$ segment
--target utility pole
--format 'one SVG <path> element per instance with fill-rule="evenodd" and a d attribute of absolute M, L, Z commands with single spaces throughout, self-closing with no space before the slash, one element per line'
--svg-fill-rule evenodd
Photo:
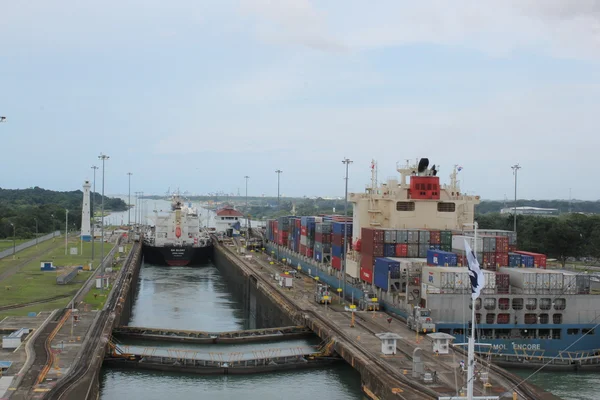
<path fill-rule="evenodd" d="M 93 192 L 91 198 L 91 204 L 92 224 L 91 228 L 92 244 L 92 255 L 91 257 L 93 266 L 95 251 L 95 204 L 94 199 L 96 191 L 96 170 L 100 167 L 94 166 L 92 166 L 94 179 L 93 180 Z"/>
<path fill-rule="evenodd" d="M 131 197 L 130 199 L 131 191 L 130 193 L 131 185 L 131 177 L 132 173 L 130 172 L 127 173 L 129 182 L 128 185 L 128 226 L 130 230 L 131 228 L 130 212 L 131 202 Z"/>
<path fill-rule="evenodd" d="M 513 169 L 515 186 L 515 194 L 514 213 L 514 231 L 516 234 L 517 230 L 517 178 L 518 170 L 522 168 L 519 164 L 516 164 L 510 167 Z"/>
<path fill-rule="evenodd" d="M 280 208 L 280 174 L 284 171 L 278 170 L 274 171 L 277 173 L 278 177 L 278 181 L 277 198 L 277 211 L 279 214 Z M 281 244 L 277 243 L 277 261 L 279 261 L 279 249 L 280 245 Z"/>
<path fill-rule="evenodd" d="M 569 213 L 572 213 L 572 201 L 571 192 L 571 188 L 569 188 Z"/>
<path fill-rule="evenodd" d="M 244 177 L 246 181 L 245 193 L 246 201 L 245 199 L 246 205 L 246 228 L 248 228 L 248 219 L 249 221 L 248 212 L 248 179 L 251 177 L 247 176 L 244 176 Z"/>
<path fill-rule="evenodd" d="M 105 213 L 104 212 L 104 200 L 105 178 L 104 180 L 105 174 L 105 161 L 110 157 L 101 153 L 98 157 L 102 162 L 102 187 L 101 210 L 102 215 L 101 219 L 102 223 L 101 230 L 101 259 L 100 264 L 101 262 L 101 267 L 100 272 L 103 273 L 104 271 L 103 264 L 104 266 L 104 240 L 105 242 L 104 227 L 105 223 L 104 218 Z"/>
<path fill-rule="evenodd" d="M 472 297 L 471 324 L 471 334 L 468 341 L 468 360 L 467 383 L 467 399 L 472 400 L 474 393 L 474 361 L 475 331 L 476 318 L 475 313 L 476 303 L 476 299 Z M 474 229 L 474 238 L 472 251 L 476 260 L 477 250 L 477 235 L 478 223 L 474 222 L 473 224 L 464 224 L 467 225 L 472 225 Z M 468 266 L 472 274 L 471 266 Z"/>
<path fill-rule="evenodd" d="M 141 193 L 140 210 L 140 224 L 143 225 L 144 220 L 145 222 L 144 204 L 143 195 L 144 197 L 144 193 L 143 191 L 139 193 Z"/>
<path fill-rule="evenodd" d="M 67 255 L 68 241 L 68 215 L 69 211 L 70 210 L 66 209 L 65 216 L 65 255 Z"/>
<path fill-rule="evenodd" d="M 345 207 L 344 232 L 343 245 L 344 243 L 343 258 L 343 266 L 341 275 L 343 284 L 342 289 L 342 295 L 345 299 L 346 278 L 345 280 L 346 272 L 346 264 L 348 243 L 347 242 L 348 238 L 347 231 L 347 226 L 348 226 L 346 218 L 347 218 L 348 204 L 348 176 L 349 164 L 353 162 L 347 158 L 343 158 L 342 163 L 346 165 L 345 186 Z"/>
<path fill-rule="evenodd" d="M 34 217 L 35 222 L 36 226 L 36 248 L 38 245 L 38 219 Z"/>

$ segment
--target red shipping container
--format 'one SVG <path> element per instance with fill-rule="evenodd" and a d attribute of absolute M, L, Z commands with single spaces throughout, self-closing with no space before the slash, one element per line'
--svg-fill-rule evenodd
<path fill-rule="evenodd" d="M 440 244 L 441 242 L 441 232 L 438 230 L 432 230 L 434 231 L 430 231 L 430 244 Z"/>
<path fill-rule="evenodd" d="M 306 256 L 310 258 L 313 258 L 314 252 L 315 251 L 311 248 L 307 248 L 306 252 Z"/>
<path fill-rule="evenodd" d="M 303 236 L 307 236 L 307 227 L 305 226 L 301 226 L 301 235 Z"/>
<path fill-rule="evenodd" d="M 331 261 L 332 265 L 332 269 L 333 268 L 337 270 L 341 270 L 341 258 L 333 256 L 332 255 Z"/>
<path fill-rule="evenodd" d="M 299 246 L 300 254 L 302 255 L 306 255 L 306 251 L 307 247 L 304 245 L 300 244 Z"/>
<path fill-rule="evenodd" d="M 496 253 L 490 252 L 486 252 L 484 253 L 483 254 L 483 262 L 484 266 L 496 266 Z"/>
<path fill-rule="evenodd" d="M 509 262 L 509 257 L 508 253 L 496 253 L 496 264 L 501 267 L 505 267 L 508 266 Z"/>
<path fill-rule="evenodd" d="M 517 250 L 517 245 L 508 245 L 508 252 L 516 252 Z"/>
<path fill-rule="evenodd" d="M 369 255 L 364 255 L 364 253 L 361 257 L 361 261 L 360 265 L 361 269 L 364 268 L 369 269 L 373 269 L 374 261 L 374 257 Z"/>
<path fill-rule="evenodd" d="M 460 266 L 465 266 L 466 259 L 464 255 L 460 254 L 457 254 L 457 265 Z"/>
<path fill-rule="evenodd" d="M 322 238 L 323 234 L 318 232 L 316 232 L 315 235 L 315 242 L 323 243 Z"/>
<path fill-rule="evenodd" d="M 505 236 L 500 236 L 496 237 L 496 253 L 508 253 L 509 249 L 508 248 L 509 239 Z"/>
<path fill-rule="evenodd" d="M 379 229 L 369 228 L 361 228 L 361 238 L 366 244 L 366 242 L 377 243 L 383 243 L 384 241 L 384 231 Z"/>
<path fill-rule="evenodd" d="M 508 274 L 500 273 L 496 273 L 496 287 L 499 288 L 503 288 L 508 289 L 510 280 Z"/>
<path fill-rule="evenodd" d="M 362 267 L 360 268 L 360 272 L 361 280 L 362 280 L 368 283 L 372 284 L 373 280 L 373 270 L 371 269 L 367 269 Z"/>
<path fill-rule="evenodd" d="M 295 224 L 297 228 L 301 228 L 301 221 L 302 220 L 298 219 L 296 221 L 295 219 Z"/>
<path fill-rule="evenodd" d="M 396 249 L 395 256 L 398 257 L 407 257 L 408 251 L 408 244 L 396 244 Z"/>

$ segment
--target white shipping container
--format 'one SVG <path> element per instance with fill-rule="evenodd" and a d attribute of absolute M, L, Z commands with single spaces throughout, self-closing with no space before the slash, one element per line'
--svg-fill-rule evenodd
<path fill-rule="evenodd" d="M 409 271 L 413 272 L 414 271 L 421 270 L 423 266 L 426 266 L 428 260 L 420 258 L 408 258 L 386 257 L 392 260 L 396 261 L 400 263 L 400 270 L 401 274 L 405 274 Z"/>
<path fill-rule="evenodd" d="M 577 292 L 577 278 L 576 273 L 563 273 L 563 292 L 566 294 L 576 294 Z"/>
<path fill-rule="evenodd" d="M 347 261 L 346 259 L 346 273 L 350 276 L 354 278 L 359 278 L 360 276 L 359 267 L 359 263 L 356 261 L 348 259 Z"/>
<path fill-rule="evenodd" d="M 483 238 L 478 237 L 476 242 L 477 244 L 477 249 L 475 250 L 475 238 L 468 236 L 463 236 L 457 235 L 459 236 L 452 236 L 452 246 L 453 252 L 456 250 L 465 251 L 465 240 L 468 242 L 471 249 L 476 251 L 477 252 L 483 252 Z"/>
<path fill-rule="evenodd" d="M 550 288 L 550 274 L 546 273 L 540 273 L 536 274 L 536 289 L 543 290 L 549 290 Z"/>
<path fill-rule="evenodd" d="M 546 272 L 548 272 L 550 276 L 550 289 L 555 290 L 562 290 L 564 286 L 564 277 L 563 273 L 556 271 L 546 270 Z"/>
<path fill-rule="evenodd" d="M 467 267 L 432 267 L 426 266 L 422 268 L 422 282 L 440 289 L 462 289 L 470 287 L 470 281 Z"/>
<path fill-rule="evenodd" d="M 484 276 L 484 288 L 489 289 L 495 289 L 496 287 L 496 276 L 495 272 L 483 270 Z"/>
<path fill-rule="evenodd" d="M 510 285 L 517 288 L 530 290 L 532 289 L 536 289 L 537 281 L 537 276 L 538 272 L 536 270 L 529 268 L 522 268 L 500 267 L 497 271 L 501 273 L 508 274 L 510 281 Z"/>

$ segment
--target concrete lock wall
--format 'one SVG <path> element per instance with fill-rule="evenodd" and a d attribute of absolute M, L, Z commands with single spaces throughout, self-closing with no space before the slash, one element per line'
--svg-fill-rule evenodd
<path fill-rule="evenodd" d="M 213 261 L 224 277 L 235 299 L 243 304 L 244 308 L 245 314 L 249 321 L 249 325 L 248 329 L 260 329 L 265 328 L 289 326 L 294 324 L 291 318 L 265 294 L 257 288 L 257 280 L 251 275 L 246 275 L 244 271 L 240 268 L 226 255 L 222 249 L 216 247 L 214 252 Z"/>

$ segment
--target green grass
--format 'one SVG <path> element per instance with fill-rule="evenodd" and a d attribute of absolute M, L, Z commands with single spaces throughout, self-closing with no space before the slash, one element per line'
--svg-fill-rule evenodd
<path fill-rule="evenodd" d="M 38 304 L 26 307 L 15 309 L 0 311 L 0 320 L 8 316 L 26 316 L 30 312 L 34 312 L 51 311 L 55 309 L 64 308 L 68 303 L 70 299 L 69 298 L 61 299 L 46 303 Z"/>
<path fill-rule="evenodd" d="M 87 264 L 91 259 L 91 243 L 83 243 L 83 255 L 65 255 L 65 250 L 63 246 L 54 249 L 48 255 L 38 258 L 24 266 L 15 274 L 0 283 L 0 306 L 23 303 L 49 298 L 61 295 L 73 295 L 81 286 L 90 275 L 91 271 L 80 271 L 78 275 L 71 283 L 64 285 L 56 285 L 57 271 L 41 272 L 40 267 L 40 261 L 52 261 L 57 268 L 81 265 Z M 68 247 L 75 247 L 80 248 L 78 238 L 73 238 Z M 96 243 L 96 260 L 100 259 L 100 246 Z M 106 254 L 111 249 L 111 245 L 105 243 L 104 249 Z"/>
<path fill-rule="evenodd" d="M 90 310 L 100 309 L 103 307 L 108 297 L 109 292 L 112 288 L 111 284 L 108 289 L 101 290 L 94 287 L 90 290 L 84 298 L 84 302 L 90 305 Z"/>
<path fill-rule="evenodd" d="M 52 248 L 58 246 L 63 246 L 62 248 L 64 249 L 64 238 L 56 238 L 56 242 L 51 239 L 47 241 L 39 243 L 37 247 L 33 246 L 29 248 L 16 253 L 16 259 L 13 260 L 13 256 L 10 256 L 0 259 L 0 274 L 13 267 L 22 263 L 23 261 Z"/>
<path fill-rule="evenodd" d="M 0 240 L 0 251 L 4 251 L 4 250 L 13 248 L 13 240 L 11 239 L 4 239 Z M 15 245 L 17 246 L 21 244 L 29 241 L 33 239 L 16 239 L 15 241 Z"/>

